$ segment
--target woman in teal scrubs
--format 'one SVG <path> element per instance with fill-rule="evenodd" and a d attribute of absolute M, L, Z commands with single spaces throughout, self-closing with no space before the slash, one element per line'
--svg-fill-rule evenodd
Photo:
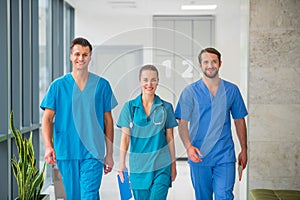
<path fill-rule="evenodd" d="M 161 99 L 155 93 L 159 80 L 158 75 L 158 71 L 154 65 L 145 65 L 140 69 L 139 80 L 141 87 L 141 94 L 134 99 L 125 103 L 122 109 L 117 125 L 122 128 L 122 134 L 120 148 L 120 165 L 119 174 L 123 182 L 124 179 L 122 171 L 126 170 L 126 155 L 130 143 L 129 160 L 130 180 L 135 200 L 165 200 L 167 196 L 168 190 L 171 185 L 171 182 L 175 180 L 176 174 L 175 152 L 174 143 L 173 128 L 177 126 L 177 122 L 175 118 L 173 108 L 171 104 Z"/>

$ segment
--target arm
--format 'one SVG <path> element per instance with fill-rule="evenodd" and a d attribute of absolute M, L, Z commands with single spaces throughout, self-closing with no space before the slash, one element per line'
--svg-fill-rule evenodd
<path fill-rule="evenodd" d="M 130 141 L 130 129 L 125 127 L 122 127 L 122 133 L 120 147 L 120 167 L 118 171 L 121 181 L 124 182 L 124 177 L 122 172 L 126 169 L 126 156 L 128 149 Z"/>
<path fill-rule="evenodd" d="M 240 165 L 242 165 L 243 169 L 246 167 L 247 163 L 247 132 L 245 120 L 244 118 L 239 118 L 241 119 L 235 119 L 234 121 L 238 138 L 240 143 L 241 149 L 241 151 L 238 157 L 239 166 Z"/>
<path fill-rule="evenodd" d="M 48 164 L 52 164 L 52 165 L 56 164 L 56 155 L 53 146 L 53 120 L 55 115 L 55 111 L 47 108 L 46 107 L 42 121 L 42 137 L 44 142 L 45 154 L 44 158 Z"/>
<path fill-rule="evenodd" d="M 179 118 L 179 123 L 178 128 L 180 137 L 183 143 L 185 148 L 186 148 L 188 156 L 193 162 L 200 162 L 202 161 L 200 157 L 198 156 L 201 156 L 201 153 L 199 149 L 193 146 L 192 146 L 189 135 L 188 126 L 188 121 L 180 119 Z"/>
<path fill-rule="evenodd" d="M 113 121 L 111 113 L 111 111 L 104 113 L 104 130 L 106 146 L 106 155 L 104 159 L 104 172 L 105 174 L 110 173 L 114 164 L 113 157 L 113 148 L 114 132 Z"/>
<path fill-rule="evenodd" d="M 174 128 L 169 128 L 167 129 L 166 130 L 166 138 L 168 145 L 168 146 L 170 153 L 172 162 L 171 169 L 171 173 L 172 181 L 174 181 L 177 175 L 176 166 L 175 148 L 174 140 L 173 129 Z"/>

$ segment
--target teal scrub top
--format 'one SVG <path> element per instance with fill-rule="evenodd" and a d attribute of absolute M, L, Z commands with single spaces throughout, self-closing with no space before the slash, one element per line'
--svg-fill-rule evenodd
<path fill-rule="evenodd" d="M 182 92 L 175 110 L 175 115 L 177 119 L 182 119 L 190 122 L 189 129 L 190 138 L 192 145 L 200 149 L 201 152 L 205 152 L 202 158 L 202 162 L 194 163 L 189 158 L 189 162 L 191 165 L 214 166 L 217 164 L 232 162 L 236 162 L 233 139 L 232 138 L 230 113 L 233 119 L 237 119 L 244 118 L 248 113 L 238 87 L 234 84 L 222 79 L 221 80 L 215 97 L 212 95 L 204 83 L 202 79 L 201 79 L 187 86 Z"/>
<path fill-rule="evenodd" d="M 125 103 L 120 114 L 117 124 L 118 127 L 125 127 L 130 128 L 130 146 L 129 157 L 130 177 L 133 190 L 134 189 L 149 189 L 155 176 L 156 178 L 158 173 L 166 173 L 170 176 L 171 157 L 166 139 L 166 129 L 177 127 L 177 122 L 174 115 L 173 106 L 156 95 L 155 96 L 153 104 L 151 108 L 149 116 L 146 115 L 142 102 L 142 95 L 140 95 L 132 100 Z M 170 179 L 166 180 L 162 178 L 161 182 L 170 185 Z"/>
<path fill-rule="evenodd" d="M 112 110 L 117 104 L 117 102 L 108 81 L 93 73 L 89 73 L 86 85 L 83 91 L 80 91 L 70 72 L 52 82 L 44 98 L 41 103 L 40 108 L 44 110 L 47 108 L 51 109 L 55 111 L 54 128 L 54 132 L 53 136 L 54 140 L 54 148 L 56 152 L 56 159 L 61 160 L 81 159 L 94 158 L 103 160 L 105 152 L 104 127 L 104 113 Z"/>

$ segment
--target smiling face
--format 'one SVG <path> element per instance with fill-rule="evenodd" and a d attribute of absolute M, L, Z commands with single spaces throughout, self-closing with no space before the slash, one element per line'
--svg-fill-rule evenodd
<path fill-rule="evenodd" d="M 73 70 L 86 70 L 88 69 L 88 65 L 91 59 L 91 54 L 89 46 L 84 46 L 77 44 L 76 45 L 75 44 L 71 50 L 70 56 L 70 60 L 71 60 L 73 66 Z"/>
<path fill-rule="evenodd" d="M 218 75 L 219 69 L 221 65 L 221 62 L 216 54 L 205 52 L 201 55 L 201 60 L 200 67 L 203 73 L 207 78 L 211 78 L 212 79 L 219 76 Z"/>
<path fill-rule="evenodd" d="M 158 75 L 156 71 L 150 70 L 144 70 L 141 72 L 140 79 L 140 83 L 142 90 L 142 94 L 149 95 L 154 95 L 159 81 L 158 79 Z"/>

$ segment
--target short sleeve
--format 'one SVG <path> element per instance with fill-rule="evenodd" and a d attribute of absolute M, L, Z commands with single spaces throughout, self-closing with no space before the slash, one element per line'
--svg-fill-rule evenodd
<path fill-rule="evenodd" d="M 43 111 L 44 110 L 47 108 L 54 110 L 56 110 L 56 95 L 55 84 L 52 83 L 49 87 L 47 92 L 44 97 L 40 105 L 40 107 Z"/>
<path fill-rule="evenodd" d="M 241 94 L 238 88 L 239 87 L 235 87 L 234 96 L 233 94 L 234 99 L 233 103 L 231 107 L 231 112 L 233 120 L 234 119 L 238 119 L 243 118 L 248 115 L 248 113 L 245 105 Z"/>
<path fill-rule="evenodd" d="M 191 120 L 194 104 L 194 94 L 191 87 L 189 86 L 185 88 L 181 94 L 178 102 L 176 108 L 175 112 L 175 116 L 177 119 L 181 119 L 189 121 Z"/>
<path fill-rule="evenodd" d="M 130 105 L 129 107 L 130 103 L 128 102 L 126 102 L 123 107 L 120 113 L 118 120 L 117 125 L 119 128 L 124 127 L 130 128 L 131 116 L 130 109 Z"/>
<path fill-rule="evenodd" d="M 173 107 L 170 103 L 167 103 L 165 107 L 166 107 L 167 118 L 166 121 L 166 126 L 167 130 L 169 128 L 173 128 L 177 126 L 178 124 L 175 117 Z"/>
<path fill-rule="evenodd" d="M 108 112 L 112 110 L 113 108 L 117 106 L 117 104 L 118 104 L 116 99 L 111 88 L 110 84 L 107 81 L 104 89 L 105 91 L 103 92 L 103 96 L 105 100 L 104 101 L 104 112 Z"/>

